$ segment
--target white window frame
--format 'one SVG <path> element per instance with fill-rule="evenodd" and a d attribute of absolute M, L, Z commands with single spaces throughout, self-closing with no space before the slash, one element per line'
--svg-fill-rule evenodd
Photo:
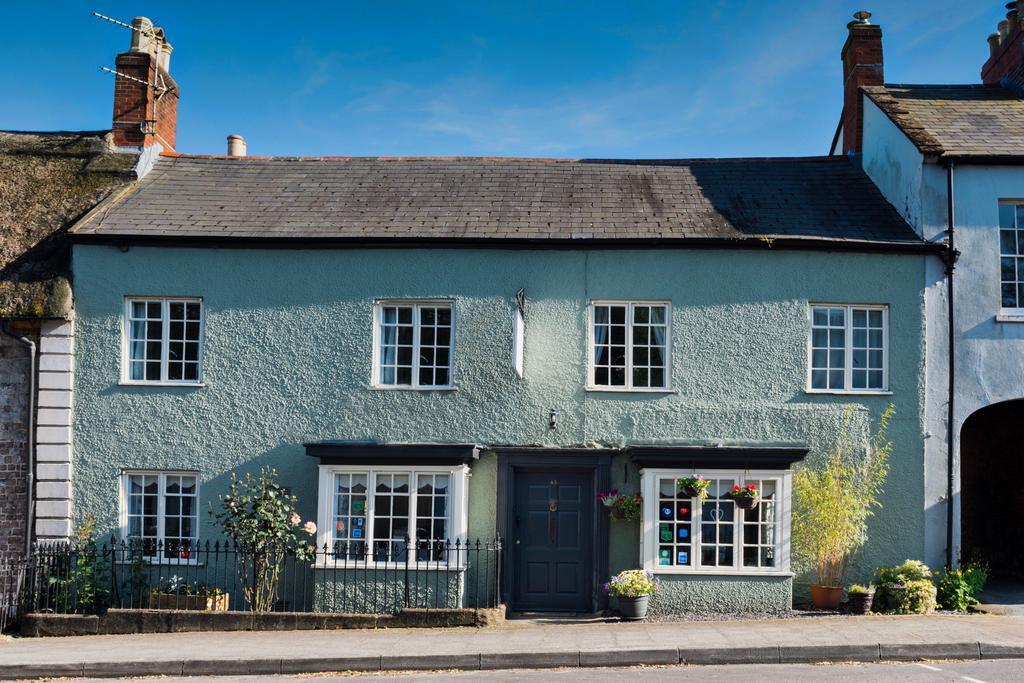
<path fill-rule="evenodd" d="M 317 531 L 317 546 L 321 552 L 316 566 L 329 569 L 340 568 L 403 569 L 408 565 L 404 562 L 373 560 L 374 502 L 375 477 L 379 473 L 410 475 L 409 509 L 410 513 L 410 543 L 415 544 L 416 502 L 417 494 L 416 477 L 421 474 L 445 474 L 449 476 L 450 486 L 447 509 L 447 521 L 448 535 L 453 547 L 457 541 L 464 547 L 467 542 L 468 522 L 468 477 L 469 467 L 465 465 L 445 466 L 363 466 L 319 465 Z M 357 560 L 341 559 L 331 556 L 334 548 L 334 474 L 367 474 L 367 497 L 365 541 L 369 558 Z M 409 561 L 408 568 L 424 570 L 439 568 L 454 568 L 455 564 L 439 561 Z M 322 553 L 326 546 L 328 553 Z"/>
<path fill-rule="evenodd" d="M 810 302 L 806 308 L 807 320 L 806 359 L 806 392 L 814 394 L 873 395 L 892 395 L 889 381 L 890 355 L 890 331 L 889 306 L 882 304 L 858 304 L 817 302 Z M 839 308 L 845 309 L 844 320 L 844 337 L 845 341 L 844 352 L 844 380 L 842 389 L 828 388 L 816 388 L 812 387 L 813 357 L 813 310 L 818 307 Z M 852 388 L 853 372 L 853 310 L 881 311 L 883 328 L 882 365 L 883 385 L 882 389 Z"/>
<path fill-rule="evenodd" d="M 195 387 L 204 385 L 205 323 L 206 314 L 203 299 L 199 297 L 133 295 L 124 297 L 121 343 L 121 384 L 130 385 Z M 134 302 L 161 302 L 162 337 L 161 342 L 161 376 L 160 380 L 131 379 L 130 339 L 131 333 L 131 307 Z M 198 303 L 200 307 L 197 376 L 196 380 L 168 380 L 170 332 L 170 303 Z"/>
<path fill-rule="evenodd" d="M 587 337 L 586 390 L 604 392 L 672 393 L 672 301 L 660 300 L 638 300 L 592 300 L 588 302 L 586 323 L 587 327 Z M 633 314 L 635 306 L 664 306 L 666 310 L 665 383 L 663 387 L 634 387 L 632 378 L 633 360 Z M 626 384 L 621 386 L 595 385 L 594 331 L 596 306 L 626 306 Z"/>
<path fill-rule="evenodd" d="M 171 476 L 195 476 L 196 486 L 195 498 L 196 502 L 196 526 L 194 542 L 197 549 L 200 541 L 201 517 L 199 511 L 201 500 L 201 479 L 199 471 L 190 470 L 122 469 L 119 475 L 119 525 L 121 540 L 126 543 L 130 542 L 129 531 L 129 478 L 134 475 L 155 476 L 159 478 L 159 490 L 157 502 L 157 537 L 154 541 L 161 547 L 165 546 L 166 498 L 166 477 Z M 171 558 L 160 555 L 147 555 L 144 560 L 150 564 L 173 565 L 200 565 L 198 551 L 193 558 Z"/>
<path fill-rule="evenodd" d="M 656 468 L 641 470 L 641 493 L 643 497 L 643 512 L 641 526 L 640 563 L 643 568 L 656 574 L 792 576 L 790 569 L 792 470 L 688 470 Z M 700 554 L 701 532 L 700 506 L 696 506 L 692 515 L 691 547 L 692 565 L 687 567 L 658 565 L 658 552 L 658 479 L 691 476 L 698 473 L 706 479 L 731 479 L 740 485 L 749 480 L 775 480 L 778 497 L 776 503 L 777 567 L 744 567 L 742 558 L 744 526 L 746 511 L 736 508 L 733 539 L 733 567 L 716 566 L 702 567 Z"/>
<path fill-rule="evenodd" d="M 1024 319 L 1024 304 L 1017 307 L 1003 307 L 1002 302 L 1002 285 L 1003 285 L 1001 264 L 1002 258 L 1010 258 L 1019 259 L 1024 255 L 1018 254 L 1003 254 L 1001 232 L 1004 228 L 1001 222 L 1001 217 L 997 215 L 997 227 L 996 244 L 997 254 L 996 269 L 998 285 L 997 298 L 999 305 L 999 315 L 1015 320 Z M 1017 207 L 1024 207 L 1024 199 L 1002 199 L 998 202 L 1000 209 L 1004 206 L 1010 206 L 1013 214 L 1013 231 L 1019 240 L 1019 233 L 1024 233 L 1024 225 L 1017 225 Z M 1014 283 L 1020 283 L 1022 279 L 1018 273 L 1018 278 Z M 1024 303 L 1018 296 L 1018 304 Z"/>
<path fill-rule="evenodd" d="M 406 391 L 445 391 L 454 389 L 455 355 L 457 328 L 455 301 L 451 299 L 418 299 L 414 300 L 394 299 L 382 299 L 374 302 L 372 344 L 372 375 L 370 385 L 372 389 Z M 380 346 L 383 309 L 389 306 L 411 306 L 413 310 L 413 342 L 411 384 L 384 384 L 381 380 L 381 350 Z M 422 307 L 445 307 L 449 308 L 451 316 L 448 373 L 448 383 L 444 385 L 419 385 L 420 313 Z"/>

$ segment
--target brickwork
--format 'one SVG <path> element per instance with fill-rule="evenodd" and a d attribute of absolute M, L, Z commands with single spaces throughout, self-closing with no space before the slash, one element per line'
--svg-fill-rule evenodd
<path fill-rule="evenodd" d="M 863 127 L 863 96 L 860 90 L 862 86 L 876 86 L 884 84 L 884 77 L 881 28 L 876 25 L 853 22 L 848 25 L 849 35 L 842 51 L 844 86 L 843 132 L 843 154 L 859 154 L 862 147 Z"/>
<path fill-rule="evenodd" d="M 112 128 L 116 145 L 120 147 L 147 147 L 157 143 L 161 144 L 165 151 L 174 151 L 176 142 L 177 86 L 167 73 L 157 65 L 155 57 L 146 52 L 126 52 L 118 55 L 115 60 L 116 70 L 128 77 L 116 76 L 115 81 Z M 160 84 L 169 89 L 160 90 L 148 84 Z"/>
<path fill-rule="evenodd" d="M 1015 22 L 1015 28 L 997 47 L 994 54 L 983 66 L 981 72 L 982 82 L 989 85 L 1001 83 L 1003 79 L 1017 71 L 1024 63 L 1024 31 L 1017 27 Z"/>
<path fill-rule="evenodd" d="M 29 353 L 27 347 L 5 335 L 0 335 L 0 558 L 19 555 L 23 553 L 25 542 L 27 483 L 26 443 L 27 439 L 27 413 L 30 404 L 28 391 L 30 367 Z"/>

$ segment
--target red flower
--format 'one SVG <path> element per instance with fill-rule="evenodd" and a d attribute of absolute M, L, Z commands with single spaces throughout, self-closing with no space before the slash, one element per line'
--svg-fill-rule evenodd
<path fill-rule="evenodd" d="M 741 490 L 740 486 L 736 485 L 734 485 L 731 490 L 735 492 L 737 492 Z"/>
<path fill-rule="evenodd" d="M 746 486 L 746 489 L 752 491 L 756 491 L 757 489 L 757 487 L 756 486 L 751 484 Z"/>

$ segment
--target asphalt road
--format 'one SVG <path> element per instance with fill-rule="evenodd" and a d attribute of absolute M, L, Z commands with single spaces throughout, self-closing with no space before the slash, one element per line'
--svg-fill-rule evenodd
<path fill-rule="evenodd" d="M 587 681 L 591 683 L 596 680 L 691 681 L 733 683 L 750 683 L 754 681 L 780 681 L 785 683 L 848 681 L 898 681 L 902 683 L 934 683 L 945 682 L 988 683 L 1024 681 L 1024 660 L 1003 660 L 827 665 L 748 665 L 692 667 L 687 666 L 648 667 L 620 669 L 579 668 L 550 670 L 524 670 L 457 672 L 433 672 L 406 674 L 383 673 L 371 674 L 311 674 L 292 676 L 243 676 L 202 678 L 217 683 L 254 683 L 261 681 L 284 683 L 291 681 L 314 683 L 366 681 L 407 681 L 411 683 L 460 682 L 504 682 Z M 128 678 L 119 680 L 140 682 L 150 680 L 160 683 L 195 683 L 196 678 Z M 113 679 L 74 679 L 85 683 L 108 683 Z"/>

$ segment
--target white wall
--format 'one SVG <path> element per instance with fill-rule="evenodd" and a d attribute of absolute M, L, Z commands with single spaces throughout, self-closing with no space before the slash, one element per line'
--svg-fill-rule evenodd
<path fill-rule="evenodd" d="M 997 321 L 1000 305 L 999 278 L 998 201 L 1004 199 L 1024 198 L 1024 166 L 958 166 L 954 171 L 955 223 L 955 247 L 962 253 L 955 272 L 956 374 L 954 464 L 954 558 L 959 554 L 960 539 L 959 486 L 959 434 L 964 421 L 978 409 L 1003 401 L 1024 398 L 1024 323 Z M 947 224 L 947 172 L 944 166 L 926 161 L 906 136 L 869 99 L 865 98 L 863 167 L 882 192 L 921 236 L 930 241 L 945 239 Z M 943 263 L 937 258 L 930 261 L 926 275 L 925 303 L 926 335 L 924 340 L 926 361 L 924 439 L 926 562 L 934 567 L 943 564 L 946 541 L 946 438 L 948 402 L 948 302 Z"/>

